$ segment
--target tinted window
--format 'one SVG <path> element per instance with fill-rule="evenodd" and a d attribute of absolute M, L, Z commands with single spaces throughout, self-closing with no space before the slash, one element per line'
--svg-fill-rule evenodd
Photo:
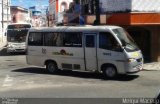
<path fill-rule="evenodd" d="M 119 44 L 118 43 L 111 33 L 107 32 L 103 32 L 99 34 L 99 48 L 110 50 L 114 50 L 119 47 Z"/>
<path fill-rule="evenodd" d="M 82 47 L 82 34 L 77 32 L 78 33 L 74 33 L 68 32 L 64 34 L 64 37 L 63 42 L 65 47 Z"/>
<path fill-rule="evenodd" d="M 44 38 L 45 36 L 44 41 L 44 45 L 47 46 L 55 46 L 70 47 L 82 47 L 82 34 L 77 32 L 78 33 L 65 32 L 67 33 L 44 33 Z"/>
<path fill-rule="evenodd" d="M 57 36 L 59 36 L 55 34 L 57 33 L 44 33 L 44 38 L 45 36 L 44 41 L 44 45 L 47 46 L 57 46 L 56 41 L 57 43 Z"/>
<path fill-rule="evenodd" d="M 93 35 L 86 35 L 86 47 L 95 47 L 95 36 Z"/>
<path fill-rule="evenodd" d="M 56 44 L 56 46 L 63 46 L 64 42 L 63 44 L 63 36 L 64 38 L 63 34 L 64 35 L 63 33 L 54 33 L 54 41 Z"/>
<path fill-rule="evenodd" d="M 28 41 L 28 45 L 33 46 L 42 46 L 43 44 L 43 42 L 42 33 L 30 33 L 29 36 Z"/>

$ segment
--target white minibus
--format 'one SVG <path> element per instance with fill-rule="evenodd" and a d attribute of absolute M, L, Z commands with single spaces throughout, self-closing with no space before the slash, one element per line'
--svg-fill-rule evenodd
<path fill-rule="evenodd" d="M 123 74 L 139 72 L 143 66 L 143 60 L 142 53 L 128 33 L 122 28 L 117 26 L 59 26 L 61 27 L 32 28 L 29 30 L 26 43 L 27 45 L 27 54 L 26 59 L 28 64 L 42 67 L 46 66 L 46 69 L 51 73 L 55 73 L 58 69 L 65 70 L 72 70 L 87 71 L 98 72 L 103 73 L 106 77 L 110 78 L 114 78 L 118 74 Z"/>

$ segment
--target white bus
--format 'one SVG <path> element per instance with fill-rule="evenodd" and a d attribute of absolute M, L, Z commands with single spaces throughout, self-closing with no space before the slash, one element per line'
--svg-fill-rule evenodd
<path fill-rule="evenodd" d="M 6 31 L 7 41 L 7 53 L 16 52 L 24 52 L 26 51 L 26 47 L 25 43 L 27 34 L 29 29 L 31 28 L 31 24 L 23 23 L 12 23 L 14 24 L 9 24 L 7 27 Z"/>
<path fill-rule="evenodd" d="M 118 74 L 123 74 L 139 72 L 143 66 L 143 59 L 141 51 L 137 46 L 129 35 L 123 28 L 116 26 L 82 26 L 76 27 L 61 26 L 63 27 L 41 28 L 34 28 L 30 29 L 28 34 L 26 43 L 27 45 L 27 54 L 26 58 L 28 64 L 38 66 L 42 66 L 42 67 L 46 66 L 46 69 L 51 73 L 55 73 L 58 69 L 65 70 L 73 70 L 88 71 L 104 73 L 105 76 L 111 78 L 115 77 Z"/>

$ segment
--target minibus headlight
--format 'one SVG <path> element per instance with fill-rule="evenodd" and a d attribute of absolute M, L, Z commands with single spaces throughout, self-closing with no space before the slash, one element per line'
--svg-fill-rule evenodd
<path fill-rule="evenodd" d="M 129 62 L 135 62 L 137 60 L 133 58 L 130 58 L 126 61 Z"/>
<path fill-rule="evenodd" d="M 13 45 L 9 44 L 8 46 L 9 48 L 13 48 Z"/>

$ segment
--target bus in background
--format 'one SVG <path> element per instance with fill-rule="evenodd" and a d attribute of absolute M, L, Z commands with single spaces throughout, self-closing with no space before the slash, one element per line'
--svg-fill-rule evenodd
<path fill-rule="evenodd" d="M 59 26 L 61 27 L 43 28 L 34 28 L 30 29 L 28 33 L 26 42 L 27 46 L 27 54 L 26 58 L 28 64 L 38 66 L 42 66 L 42 67 L 46 66 L 46 69 L 51 73 L 55 73 L 59 69 L 66 70 L 70 70 L 87 71 L 103 73 L 106 77 L 113 78 L 118 74 L 123 74 L 139 72 L 143 67 L 143 57 L 141 51 L 129 35 L 123 28 L 116 26 L 81 26 L 75 27 L 71 26 Z"/>
<path fill-rule="evenodd" d="M 29 29 L 31 28 L 31 24 L 23 23 L 12 23 L 14 24 L 9 24 L 7 27 L 6 31 L 7 41 L 7 53 L 18 52 L 26 52 L 26 47 L 25 43 L 27 34 Z"/>

